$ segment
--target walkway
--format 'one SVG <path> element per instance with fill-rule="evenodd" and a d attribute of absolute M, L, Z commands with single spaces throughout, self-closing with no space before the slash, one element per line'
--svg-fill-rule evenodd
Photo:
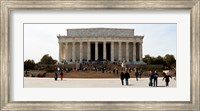
<path fill-rule="evenodd" d="M 28 77 L 24 77 L 24 87 L 27 88 L 142 88 L 146 87 L 147 88 L 151 88 L 148 86 L 149 80 L 148 78 L 143 78 L 138 80 L 137 82 L 135 78 L 133 78 L 129 79 L 129 84 L 127 87 L 126 85 L 122 86 L 119 78 L 115 78 L 97 79 L 89 79 L 83 78 L 85 79 L 73 78 L 65 78 L 61 81 L 59 77 L 57 82 L 56 80 L 55 82 L 54 78 L 44 78 Z M 158 87 L 151 87 L 154 88 L 165 87 L 165 81 L 162 81 L 162 78 L 158 78 Z M 176 87 L 176 81 L 173 79 L 171 79 L 169 85 L 169 87 Z"/>

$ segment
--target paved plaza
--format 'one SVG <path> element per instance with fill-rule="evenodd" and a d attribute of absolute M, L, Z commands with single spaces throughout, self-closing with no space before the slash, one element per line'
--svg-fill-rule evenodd
<path fill-rule="evenodd" d="M 57 81 L 54 80 L 54 78 L 46 78 L 28 77 L 24 77 L 24 88 L 145 88 L 143 87 L 151 88 L 151 87 L 148 86 L 149 82 L 149 78 L 142 78 L 137 81 L 136 82 L 136 78 L 130 78 L 129 80 L 129 84 L 127 87 L 126 85 L 122 86 L 121 84 L 121 80 L 118 78 L 103 78 L 105 79 L 99 78 L 92 78 L 94 79 L 88 78 L 65 78 L 61 81 L 59 77 Z M 152 88 L 156 88 L 165 87 L 165 81 L 162 81 L 162 78 L 158 78 L 158 87 L 152 87 Z M 169 87 L 176 87 L 176 80 L 172 79 L 170 79 Z M 125 84 L 125 79 L 124 82 Z"/>

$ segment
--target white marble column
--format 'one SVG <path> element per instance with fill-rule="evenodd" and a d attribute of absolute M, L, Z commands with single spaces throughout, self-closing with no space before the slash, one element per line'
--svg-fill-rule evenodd
<path fill-rule="evenodd" d="M 144 61 L 142 59 L 142 43 L 141 41 L 139 46 L 140 48 L 140 53 L 139 51 L 140 57 L 140 61 Z"/>
<path fill-rule="evenodd" d="M 136 60 L 136 44 L 137 43 L 133 42 L 133 62 L 137 61 Z"/>
<path fill-rule="evenodd" d="M 105 59 L 107 59 L 106 56 L 106 42 L 103 42 L 103 59 L 107 60 Z"/>
<path fill-rule="evenodd" d="M 121 54 L 122 51 L 121 42 L 119 42 L 119 54 L 118 58 L 119 56 L 119 61 L 122 61 L 122 52 Z"/>
<path fill-rule="evenodd" d="M 80 43 L 80 62 L 82 62 L 83 56 L 83 46 L 81 41 Z"/>
<path fill-rule="evenodd" d="M 95 60 L 99 59 L 98 58 L 98 42 L 95 42 Z"/>
<path fill-rule="evenodd" d="M 129 42 L 126 42 L 126 61 L 129 62 Z"/>
<path fill-rule="evenodd" d="M 66 59 L 65 58 L 65 51 L 64 53 L 65 46 L 63 42 L 62 45 L 62 52 L 61 50 L 62 54 L 62 60 Z"/>
<path fill-rule="evenodd" d="M 62 43 L 59 42 L 59 61 L 62 61 Z"/>
<path fill-rule="evenodd" d="M 91 47 L 90 49 L 91 45 L 90 42 L 87 42 L 87 61 L 91 60 L 91 56 L 90 58 L 91 54 L 91 50 L 90 52 Z"/>
<path fill-rule="evenodd" d="M 75 42 L 72 42 L 72 61 L 75 62 Z"/>
<path fill-rule="evenodd" d="M 68 61 L 68 42 L 66 42 L 65 45 L 65 60 Z"/>
<path fill-rule="evenodd" d="M 111 61 L 114 61 L 114 42 L 111 42 Z"/>

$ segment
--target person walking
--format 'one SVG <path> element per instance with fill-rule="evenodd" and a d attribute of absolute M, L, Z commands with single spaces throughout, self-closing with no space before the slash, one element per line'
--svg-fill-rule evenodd
<path fill-rule="evenodd" d="M 128 80 L 130 77 L 130 73 L 129 75 L 128 71 L 125 72 L 125 77 L 126 85 L 128 85 Z"/>
<path fill-rule="evenodd" d="M 143 72 L 142 68 L 139 74 L 139 75 L 140 80 Z"/>
<path fill-rule="evenodd" d="M 155 73 L 153 75 L 153 82 L 154 80 L 153 84 L 154 82 L 154 87 L 157 87 L 158 82 L 157 84 L 158 80 L 158 74 L 156 70 Z"/>
<path fill-rule="evenodd" d="M 61 71 L 60 75 L 61 77 L 61 79 L 62 81 L 64 76 L 63 71 Z"/>
<path fill-rule="evenodd" d="M 172 78 L 172 77 L 167 71 L 167 75 L 166 73 L 163 79 L 164 80 L 165 78 L 166 86 L 167 88 L 169 85 L 170 79 L 169 78 L 173 79 Z"/>
<path fill-rule="evenodd" d="M 137 70 L 135 73 L 136 81 L 138 81 L 139 72 Z"/>
<path fill-rule="evenodd" d="M 120 75 L 120 77 L 122 85 L 124 85 L 124 81 L 125 75 L 123 71 L 122 71 Z"/>

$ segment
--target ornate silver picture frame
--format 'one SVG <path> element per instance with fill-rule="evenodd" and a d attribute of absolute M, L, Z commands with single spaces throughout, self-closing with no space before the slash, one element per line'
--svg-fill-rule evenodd
<path fill-rule="evenodd" d="M 20 1 L 16 0 L 1 0 L 1 23 L 0 50 L 0 96 L 0 108 L 2 111 L 13 110 L 34 110 L 32 111 L 41 110 L 107 110 L 141 110 L 184 110 L 189 111 L 187 110 L 199 111 L 200 109 L 200 63 L 200 0 L 186 0 L 182 1 L 178 0 L 173 1 L 169 0 L 151 1 L 143 1 L 139 0 L 133 1 L 131 0 L 127 1 L 109 0 L 111 1 L 98 0 L 92 1 L 82 0 L 78 1 L 60 0 L 50 1 L 52 0 L 41 0 L 43 1 L 35 0 L 24 0 Z M 148 9 L 169 9 L 167 10 L 176 9 L 190 9 L 191 30 L 190 35 L 190 47 L 191 51 L 190 55 L 191 67 L 190 65 L 191 71 L 190 73 L 191 77 L 191 81 L 190 100 L 192 101 L 186 102 L 180 102 L 176 101 L 170 102 L 159 102 L 155 101 L 137 102 L 131 102 L 118 101 L 114 102 L 106 101 L 99 101 L 85 102 L 81 101 L 71 102 L 68 101 L 64 102 L 55 102 L 51 101 L 45 102 L 37 101 L 26 101 L 22 102 L 10 101 L 10 82 L 9 84 L 10 77 L 10 73 L 9 66 L 11 62 L 9 58 L 12 56 L 9 52 L 10 38 L 10 33 L 9 26 L 10 24 L 9 19 L 11 11 L 22 9 L 52 9 L 50 10 L 57 9 Z"/>

